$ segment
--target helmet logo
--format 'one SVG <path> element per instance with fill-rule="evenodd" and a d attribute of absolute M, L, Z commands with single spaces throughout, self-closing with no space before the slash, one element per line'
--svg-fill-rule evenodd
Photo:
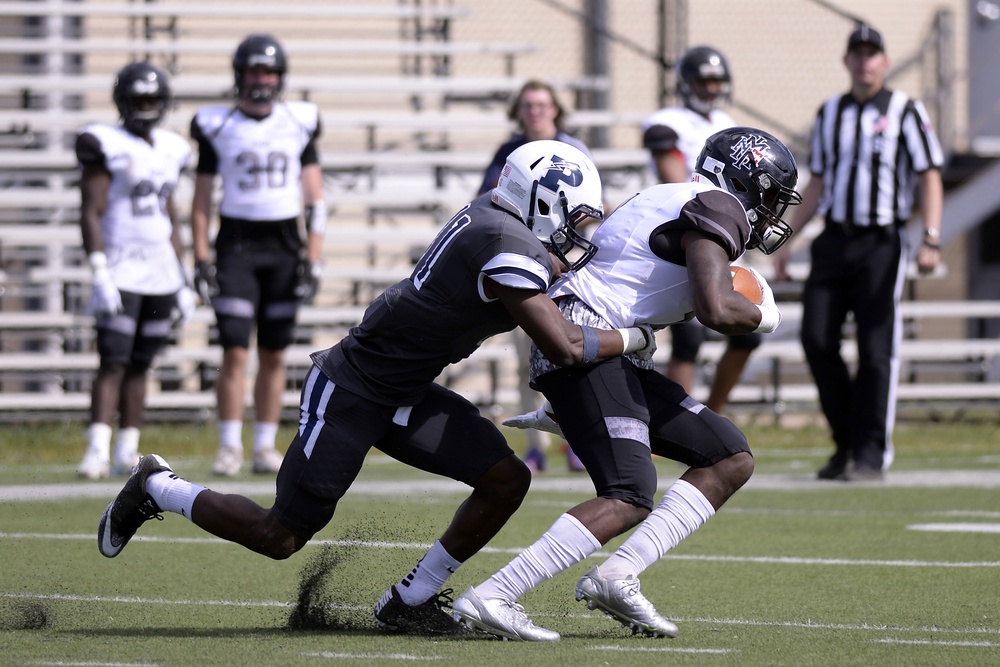
<path fill-rule="evenodd" d="M 132 94 L 137 96 L 148 95 L 155 95 L 159 93 L 160 87 L 159 82 L 152 80 L 136 79 L 132 85 Z"/>
<path fill-rule="evenodd" d="M 733 143 L 730 152 L 731 163 L 733 168 L 739 171 L 751 171 L 765 160 L 771 158 L 771 148 L 766 139 L 758 135 L 747 134 L 739 138 L 739 140 Z"/>
<path fill-rule="evenodd" d="M 583 181 L 583 173 L 580 167 L 575 163 L 570 162 L 558 156 L 553 155 L 545 174 L 539 180 L 539 185 L 551 191 L 555 192 L 559 191 L 559 184 L 564 183 L 570 187 L 579 187 Z"/>

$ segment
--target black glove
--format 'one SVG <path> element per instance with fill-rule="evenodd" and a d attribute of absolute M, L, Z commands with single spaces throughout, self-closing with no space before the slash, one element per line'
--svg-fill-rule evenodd
<path fill-rule="evenodd" d="M 320 278 L 322 271 L 322 267 L 320 263 L 306 259 L 302 259 L 298 265 L 296 274 L 295 295 L 303 304 L 312 305 L 319 287 Z"/>
<path fill-rule="evenodd" d="M 204 305 L 211 305 L 212 299 L 217 296 L 220 290 L 217 280 L 215 264 L 207 260 L 202 260 L 195 263 L 194 282 L 194 286 Z"/>

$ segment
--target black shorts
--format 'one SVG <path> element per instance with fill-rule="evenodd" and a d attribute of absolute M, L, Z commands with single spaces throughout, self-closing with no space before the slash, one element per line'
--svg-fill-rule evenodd
<path fill-rule="evenodd" d="M 99 316 L 96 321 L 97 347 L 101 365 L 121 364 L 141 368 L 150 366 L 156 354 L 168 343 L 172 324 L 172 311 L 176 304 L 176 295 L 142 295 L 125 291 L 120 291 L 124 311 L 114 316 Z"/>
<path fill-rule="evenodd" d="M 621 356 L 592 366 L 557 370 L 536 378 L 536 384 L 552 404 L 568 443 L 587 468 L 599 497 L 613 498 L 651 509 L 657 485 L 656 472 L 650 453 L 697 468 L 708 467 L 738 453 L 750 451 L 746 438 L 735 425 L 686 394 L 682 387 L 656 371 L 639 369 Z"/>
<path fill-rule="evenodd" d="M 295 293 L 301 245 L 295 220 L 272 222 L 249 222 L 223 218 L 215 244 L 217 276 L 220 291 L 212 303 L 216 315 L 220 346 L 225 347 L 248 347 L 254 326 L 257 332 L 257 342 L 260 347 L 275 350 L 286 349 L 292 342 L 299 303 Z"/>
<path fill-rule="evenodd" d="M 504 437 L 493 423 L 482 416 L 477 407 L 453 391 L 434 384 L 420 403 L 412 408 L 401 408 L 374 403 L 340 387 L 313 366 L 306 378 L 302 393 L 300 427 L 285 456 L 277 478 L 277 497 L 272 511 L 285 526 L 300 537 L 309 539 L 332 520 L 337 504 L 355 480 L 370 449 L 374 447 L 403 463 L 424 471 L 453 479 L 472 486 L 483 474 L 504 458 L 513 454 Z"/>

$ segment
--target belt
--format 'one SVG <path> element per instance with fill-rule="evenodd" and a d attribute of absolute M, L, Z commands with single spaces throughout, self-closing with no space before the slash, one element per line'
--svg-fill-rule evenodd
<path fill-rule="evenodd" d="M 868 234 L 888 234 L 890 230 L 894 230 L 898 227 L 894 224 L 888 225 L 857 225 L 852 222 L 847 222 L 843 223 L 830 220 L 826 220 L 825 225 L 826 229 L 836 231 L 846 236 L 858 236 Z"/>

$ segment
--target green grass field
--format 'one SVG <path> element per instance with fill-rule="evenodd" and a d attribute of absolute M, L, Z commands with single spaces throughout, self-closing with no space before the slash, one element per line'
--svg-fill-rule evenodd
<path fill-rule="evenodd" d="M 575 582 L 601 555 L 591 558 L 521 599 L 535 623 L 561 632 L 563 641 L 551 645 L 502 642 L 480 636 L 448 638 L 395 637 L 377 631 L 370 609 L 383 590 L 403 576 L 441 531 L 464 494 L 462 486 L 418 473 L 374 453 L 332 522 L 311 545 L 288 561 L 274 562 L 211 538 L 177 515 L 146 524 L 118 559 L 106 560 L 96 551 L 96 521 L 123 481 L 88 483 L 75 480 L 74 467 L 82 451 L 82 425 L 4 426 L 0 480 L 0 664 L 47 665 L 396 665 L 422 663 L 461 665 L 818 665 L 1000 665 L 1000 428 L 991 420 L 940 422 L 911 421 L 897 426 L 897 461 L 884 484 L 815 483 L 811 477 L 830 450 L 823 427 L 746 426 L 758 463 L 754 479 L 710 522 L 642 576 L 642 592 L 681 628 L 676 640 L 638 638 L 573 599 Z M 593 494 L 587 477 L 565 472 L 564 461 L 553 453 L 552 471 L 537 477 L 522 508 L 485 551 L 467 562 L 448 583 L 458 591 L 481 581 L 540 535 L 562 511 Z M 217 489 L 246 493 L 268 506 L 273 481 L 249 475 L 222 483 L 209 477 L 215 427 L 171 424 L 145 428 L 141 449 L 163 454 L 179 474 Z M 333 565 L 325 582 L 327 628 L 291 631 L 287 625 L 302 574 L 323 564 Z M 676 463 L 659 461 L 661 490 L 681 473 Z"/>

